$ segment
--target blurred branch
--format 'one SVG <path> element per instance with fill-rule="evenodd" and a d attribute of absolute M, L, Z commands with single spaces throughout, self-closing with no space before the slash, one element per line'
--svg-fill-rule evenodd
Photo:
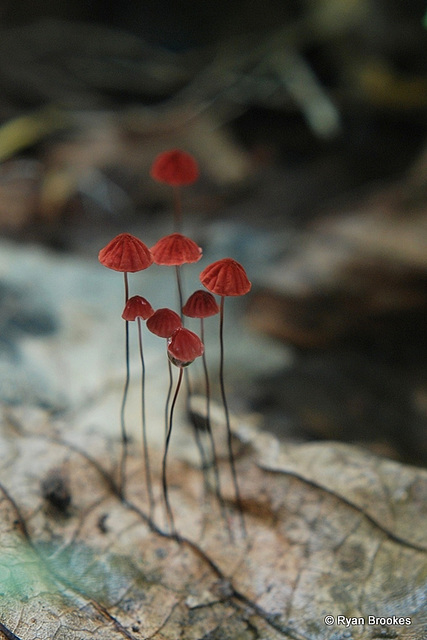
<path fill-rule="evenodd" d="M 44 19 L 33 24 L 0 30 L 0 84 L 2 91 L 0 118 L 6 119 L 49 103 L 68 109 L 111 109 L 123 104 L 137 104 L 143 109 L 165 113 L 187 108 L 195 114 L 207 111 L 220 123 L 228 122 L 253 105 L 280 110 L 296 110 L 301 112 L 313 133 L 321 138 L 339 133 L 340 107 L 333 96 L 377 102 L 387 94 L 389 102 L 397 107 L 409 86 L 411 106 L 425 106 L 425 79 L 409 74 L 409 80 L 394 73 L 392 66 L 380 49 L 363 52 L 352 44 L 362 41 L 369 26 L 377 20 L 379 30 L 387 28 L 379 22 L 383 17 L 373 0 L 359 2 L 312 0 L 306 2 L 296 17 L 266 32 L 252 25 L 253 32 L 229 36 L 210 45 L 176 53 L 148 43 L 132 33 L 95 24 Z M 335 86 L 327 86 L 307 56 L 307 50 L 322 46 L 335 71 Z"/>
<path fill-rule="evenodd" d="M 44 20 L 26 26 L 1 30 L 0 49 L 0 83 L 3 88 L 3 99 L 0 103 L 0 113 L 7 117 L 14 116 L 13 105 L 19 111 L 49 103 L 72 109 L 96 108 L 114 106 L 122 100 L 139 101 L 142 105 L 156 103 L 156 108 L 175 109 L 177 105 L 191 104 L 196 111 L 212 107 L 220 113 L 219 120 L 225 120 L 254 103 L 288 109 L 293 100 L 295 108 L 302 108 L 315 133 L 323 133 L 314 114 L 318 108 L 331 120 L 336 120 L 336 111 L 315 73 L 300 51 L 309 43 L 325 37 L 324 33 L 316 29 L 318 8 L 300 18 L 267 33 L 251 33 L 218 41 L 215 45 L 182 53 L 173 53 L 148 44 L 142 39 L 129 33 L 97 25 L 53 20 Z M 353 14 L 348 11 L 340 29 L 346 31 Z"/>
<path fill-rule="evenodd" d="M 204 175 L 216 185 L 241 185 L 251 174 L 253 160 L 245 148 L 234 140 L 227 125 L 254 106 L 286 115 L 300 114 L 312 135 L 323 140 L 341 135 L 341 121 L 353 116 L 366 139 L 370 111 L 425 109 L 426 81 L 418 67 L 404 73 L 394 66 L 390 44 L 398 27 L 378 0 L 306 0 L 286 23 L 278 21 L 276 27 L 263 30 L 248 19 L 252 32 L 229 34 L 211 44 L 178 53 L 148 43 L 136 35 L 97 24 L 46 19 L 20 27 L 0 29 L 0 162 L 16 157 L 42 143 L 44 154 L 35 172 L 33 166 L 28 186 L 28 209 L 32 211 L 34 185 L 41 185 L 40 207 L 50 218 L 90 175 L 92 183 L 99 186 L 99 176 L 107 167 L 120 167 L 134 175 L 144 175 L 155 153 L 168 145 L 184 146 L 197 155 L 204 166 Z M 5 168 L 0 177 L 0 188 L 6 189 L 16 184 L 17 164 Z M 418 31 L 413 39 L 405 40 L 405 47 L 416 52 L 420 47 Z M 354 46 L 359 42 L 370 42 L 371 49 Z M 25 213 L 12 218 L 25 220 Z M 374 39 L 378 32 L 384 39 Z M 426 37 L 420 22 L 419 30 Z"/>

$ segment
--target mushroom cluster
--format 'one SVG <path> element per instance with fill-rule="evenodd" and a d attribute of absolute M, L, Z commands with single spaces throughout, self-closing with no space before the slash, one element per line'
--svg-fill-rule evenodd
<path fill-rule="evenodd" d="M 205 267 L 198 276 L 204 288 L 194 291 L 184 304 L 181 270 L 182 266 L 199 262 L 202 258 L 202 249 L 191 239 L 181 233 L 182 219 L 181 187 L 193 184 L 200 174 L 196 160 L 188 153 L 179 149 L 172 149 L 159 154 L 154 160 L 150 173 L 153 179 L 172 187 L 174 199 L 174 232 L 159 239 L 150 249 L 139 239 L 128 233 L 121 233 L 111 240 L 99 253 L 98 257 L 101 264 L 110 269 L 124 273 L 125 301 L 122 317 L 125 322 L 125 380 L 120 411 L 121 439 L 122 443 L 118 474 L 118 492 L 125 500 L 128 440 L 125 416 L 127 399 L 130 380 L 129 323 L 136 321 L 141 365 L 141 416 L 145 480 L 149 510 L 148 520 L 154 525 L 155 502 L 151 472 L 146 420 L 145 371 L 143 348 L 143 333 L 145 329 L 166 341 L 166 352 L 169 371 L 169 385 L 165 405 L 165 441 L 162 462 L 162 479 L 163 501 L 169 528 L 169 534 L 179 540 L 168 495 L 167 470 L 167 458 L 173 427 L 174 412 L 184 373 L 188 374 L 187 368 L 198 358 L 202 358 L 205 386 L 206 405 L 205 430 L 208 435 L 215 481 L 215 493 L 231 540 L 233 536 L 221 491 L 219 468 L 216 450 L 214 431 L 211 426 L 210 409 L 211 395 L 208 369 L 204 344 L 205 340 L 204 320 L 219 313 L 219 384 L 224 415 L 229 464 L 242 531 L 245 536 L 246 531 L 235 463 L 232 447 L 232 436 L 224 380 L 224 298 L 244 295 L 250 290 L 251 284 L 242 265 L 228 256 Z M 175 267 L 176 284 L 178 295 L 178 311 L 163 307 L 154 309 L 148 300 L 139 295 L 129 296 L 129 274 L 145 270 L 153 264 Z M 199 335 L 185 327 L 185 318 L 198 318 L 200 322 Z M 205 449 L 198 440 L 204 471 L 207 465 Z M 188 375 L 186 375 L 188 396 L 191 391 Z M 174 393 L 174 368 L 178 370 Z M 219 295 L 219 305 L 215 297 Z"/>

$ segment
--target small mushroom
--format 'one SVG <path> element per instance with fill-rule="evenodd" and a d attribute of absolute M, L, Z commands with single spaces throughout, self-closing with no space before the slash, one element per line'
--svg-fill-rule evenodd
<path fill-rule="evenodd" d="M 147 269 L 153 263 L 153 259 L 147 246 L 140 240 L 131 234 L 127 233 L 121 233 L 112 239 L 104 248 L 99 251 L 98 258 L 100 263 L 110 269 L 124 273 L 125 305 L 129 298 L 129 294 L 128 273 L 133 273 Z M 126 319 L 125 328 L 125 343 L 126 375 L 123 393 L 120 415 L 122 443 L 122 453 L 119 468 L 119 478 L 118 491 L 123 496 L 125 480 L 125 470 L 127 455 L 127 438 L 125 418 L 125 409 L 127 400 L 130 378 L 129 349 L 129 329 L 128 322 Z"/>
<path fill-rule="evenodd" d="M 207 266 L 201 273 L 199 277 L 201 282 L 210 292 L 221 296 L 220 309 L 220 327 L 219 331 L 220 349 L 220 360 L 219 375 L 221 395 L 223 404 L 226 424 L 228 444 L 229 460 L 235 492 L 237 506 L 239 511 L 241 524 L 243 535 L 246 535 L 246 531 L 241 500 L 232 448 L 232 435 L 231 431 L 229 413 L 225 390 L 224 379 L 224 340 L 223 336 L 224 322 L 224 298 L 230 296 L 240 296 L 246 294 L 251 288 L 251 284 L 242 265 L 231 258 L 224 258 Z"/>
<path fill-rule="evenodd" d="M 151 167 L 150 176 L 156 181 L 170 185 L 173 189 L 174 203 L 174 226 L 176 231 L 180 230 L 182 223 L 182 208 L 180 188 L 186 186 L 193 184 L 199 177 L 199 170 L 198 165 L 194 157 L 189 153 L 179 149 L 172 149 L 160 153 L 155 159 Z"/>
<path fill-rule="evenodd" d="M 168 308 L 160 308 L 155 311 L 151 317 L 147 320 L 146 325 L 149 330 L 156 335 L 163 338 L 169 338 L 175 330 L 182 326 L 182 322 L 180 316 L 172 310 Z M 173 378 L 171 362 L 168 357 L 169 386 L 165 404 L 165 439 L 167 434 L 169 418 L 169 406 L 173 385 Z"/>
<path fill-rule="evenodd" d="M 138 295 L 136 295 L 128 299 L 122 314 L 122 318 L 128 321 L 135 321 L 136 319 L 140 320 L 141 319 L 146 320 L 154 314 L 154 310 L 151 305 L 146 299 Z"/>
<path fill-rule="evenodd" d="M 159 239 L 155 245 L 151 248 L 151 252 L 154 262 L 159 265 L 175 266 L 176 277 L 179 301 L 179 308 L 182 309 L 183 301 L 182 286 L 180 269 L 181 265 L 199 262 L 202 256 L 202 249 L 191 239 L 179 233 L 173 233 Z"/>
<path fill-rule="evenodd" d="M 223 258 L 207 266 L 201 273 L 199 277 L 202 284 L 211 292 L 223 297 L 236 296 L 240 296 L 249 292 L 251 288 L 251 283 L 248 278 L 245 270 L 242 265 L 232 258 Z"/>
<path fill-rule="evenodd" d="M 194 263 L 199 261 L 202 256 L 202 249 L 191 239 L 179 233 L 172 233 L 161 238 L 157 242 L 151 249 L 153 260 L 157 265 L 179 266 L 185 263 Z"/>
<path fill-rule="evenodd" d="M 169 338 L 176 329 L 182 326 L 182 322 L 180 316 L 172 310 L 168 308 L 160 308 L 155 311 L 147 320 L 146 324 L 148 329 L 157 336 L 164 338 Z"/>
<path fill-rule="evenodd" d="M 167 350 L 169 358 L 174 365 L 181 368 L 185 367 L 192 363 L 196 358 L 202 356 L 204 352 L 204 346 L 198 335 L 182 326 L 174 331 L 172 335 L 168 338 L 167 345 Z"/>
<path fill-rule="evenodd" d="M 203 322 L 204 318 L 210 317 L 219 313 L 219 307 L 213 295 L 208 291 L 200 289 L 190 295 L 182 310 L 184 315 L 188 317 L 197 318 L 201 319 L 201 330 L 203 327 Z"/>
<path fill-rule="evenodd" d="M 181 186 L 193 184 L 199 178 L 199 170 L 197 162 L 192 155 L 187 152 L 180 149 L 172 149 L 160 153 L 155 159 L 151 167 L 150 174 L 152 178 L 159 182 L 165 183 L 171 186 Z"/>
<path fill-rule="evenodd" d="M 121 233 L 111 240 L 104 248 L 99 251 L 98 258 L 101 264 L 110 269 L 124 273 L 125 283 L 125 303 L 129 299 L 127 274 L 144 270 L 153 264 L 153 258 L 147 246 L 140 240 L 134 236 L 128 233 Z"/>
<path fill-rule="evenodd" d="M 172 431 L 174 411 L 182 381 L 184 368 L 204 353 L 204 346 L 197 334 L 183 327 L 178 327 L 168 339 L 167 346 L 167 350 L 169 359 L 173 364 L 179 368 L 179 374 L 170 410 L 168 426 L 166 437 L 164 454 L 162 464 L 162 483 L 164 500 L 171 530 L 177 537 L 174 521 L 173 514 L 168 497 L 167 474 L 167 455 Z"/>
<path fill-rule="evenodd" d="M 141 366 L 141 404 L 142 426 L 143 450 L 147 491 L 150 509 L 150 518 L 153 518 L 154 508 L 154 500 L 152 488 L 146 425 L 145 396 L 145 365 L 143 351 L 142 324 L 142 320 L 147 320 L 155 313 L 150 303 L 144 298 L 138 295 L 136 295 L 128 299 L 121 317 L 130 322 L 137 320 L 138 332 L 138 338 Z"/>
<path fill-rule="evenodd" d="M 204 319 L 212 316 L 218 314 L 220 310 L 213 294 L 204 290 L 200 289 L 191 294 L 182 309 L 183 314 L 188 317 L 200 319 L 200 337 L 202 342 L 205 343 L 204 332 Z M 202 357 L 205 382 L 206 412 L 206 430 L 208 434 L 211 445 L 215 482 L 215 489 L 216 495 L 220 509 L 231 538 L 231 532 L 226 514 L 224 501 L 221 494 L 220 481 L 215 443 L 211 426 L 210 409 L 210 387 L 209 376 L 206 357 L 206 351 L 204 351 Z"/>

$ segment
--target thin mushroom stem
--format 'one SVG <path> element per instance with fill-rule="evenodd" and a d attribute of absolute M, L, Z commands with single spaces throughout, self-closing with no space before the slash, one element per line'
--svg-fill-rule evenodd
<path fill-rule="evenodd" d="M 182 228 L 182 206 L 181 191 L 179 186 L 173 186 L 174 213 L 174 231 L 180 233 Z"/>
<path fill-rule="evenodd" d="M 127 447 L 128 439 L 126 430 L 125 411 L 127 400 L 130 379 L 129 334 L 129 323 L 126 319 L 125 324 L 125 349 L 126 371 L 125 382 L 123 391 L 120 415 L 121 432 L 122 448 L 119 466 L 119 478 L 118 487 L 120 495 L 124 498 L 125 484 L 125 478 L 127 454 Z M 126 304 L 129 298 L 129 291 L 128 276 L 127 272 L 124 272 L 125 304 Z"/>
<path fill-rule="evenodd" d="M 199 451 L 204 479 L 205 491 L 207 495 L 208 487 L 208 482 L 206 476 L 206 472 L 208 465 L 206 454 L 203 446 L 197 426 L 193 424 L 193 432 L 196 444 Z M 191 399 L 193 394 L 189 370 L 185 368 L 185 377 L 187 393 L 186 394 L 186 412 L 189 417 L 191 414 Z M 176 266 L 177 281 L 179 297 L 179 307 L 181 311 L 181 320 L 184 316 L 182 311 L 183 305 L 183 299 L 181 277 L 179 266 Z"/>
<path fill-rule="evenodd" d="M 168 357 L 168 364 L 169 384 L 168 391 L 165 404 L 165 439 L 166 441 L 168 431 L 169 421 L 169 409 L 173 386 L 173 378 L 172 365 Z"/>
<path fill-rule="evenodd" d="M 145 364 L 143 350 L 142 325 L 141 317 L 137 316 L 138 330 L 138 337 L 141 366 L 141 404 L 142 426 L 143 451 L 145 467 L 146 484 L 149 503 L 149 515 L 150 519 L 153 519 L 154 509 L 154 497 L 152 487 L 148 443 L 147 438 L 146 417 L 145 394 Z"/>
<path fill-rule="evenodd" d="M 173 513 L 169 502 L 167 480 L 167 455 L 172 431 L 174 411 L 182 381 L 183 373 L 183 368 L 179 367 L 179 374 L 174 395 L 171 406 L 169 418 L 169 424 L 166 438 L 165 447 L 162 465 L 162 483 L 164 500 L 170 527 L 172 534 L 178 538 L 174 522 Z"/>
<path fill-rule="evenodd" d="M 224 296 L 221 296 L 220 311 L 220 327 L 219 331 L 220 349 L 220 354 L 219 377 L 221 396 L 224 410 L 226 425 L 229 461 L 233 482 L 237 506 L 240 518 L 242 533 L 245 538 L 247 535 L 242 505 L 238 483 L 237 475 L 232 447 L 232 436 L 228 406 L 226 398 L 224 379 L 224 339 L 223 335 L 224 323 Z"/>
<path fill-rule="evenodd" d="M 124 279 L 125 297 L 125 305 L 128 301 L 129 297 L 129 292 L 128 273 L 126 272 L 124 272 Z"/>
<path fill-rule="evenodd" d="M 180 312 L 181 321 L 183 318 L 182 308 L 183 306 L 183 301 L 182 280 L 180 266 L 181 265 L 175 265 L 175 269 L 177 285 L 178 295 L 178 301 Z"/>
<path fill-rule="evenodd" d="M 199 430 L 196 424 L 192 420 L 193 432 L 194 436 L 197 447 L 198 448 L 201 461 L 201 466 L 203 474 L 204 480 L 204 485 L 205 495 L 207 495 L 209 487 L 208 482 L 206 475 L 208 467 L 208 462 L 206 454 L 200 435 Z M 191 406 L 192 388 L 190 374 L 189 369 L 185 367 L 185 378 L 187 391 L 186 398 L 186 410 L 187 416 L 191 416 L 192 411 Z"/>
<path fill-rule="evenodd" d="M 202 361 L 205 380 L 206 415 L 206 429 L 210 440 L 215 483 L 215 492 L 220 509 L 222 517 L 227 527 L 230 541 L 233 541 L 233 536 L 227 516 L 224 500 L 221 491 L 217 456 L 211 423 L 210 410 L 210 387 L 209 376 L 206 357 L 206 351 L 204 351 L 202 355 Z M 204 320 L 202 316 L 200 319 L 200 335 L 202 343 L 205 344 L 204 333 Z"/>

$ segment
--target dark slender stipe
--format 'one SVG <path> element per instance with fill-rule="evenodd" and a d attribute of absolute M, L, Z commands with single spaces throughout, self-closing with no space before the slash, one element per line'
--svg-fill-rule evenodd
<path fill-rule="evenodd" d="M 167 455 L 172 431 L 174 411 L 180 388 L 183 375 L 183 368 L 179 367 L 179 375 L 170 411 L 168 432 L 166 438 L 165 447 L 162 465 L 162 482 L 164 499 L 169 523 L 172 534 L 178 538 L 174 523 L 173 513 L 170 506 L 168 495 L 167 478 L 166 471 Z"/>
<path fill-rule="evenodd" d="M 193 431 L 197 447 L 200 455 L 204 478 L 208 464 L 207 463 L 207 459 L 197 427 L 193 426 Z M 175 266 L 178 295 L 178 301 L 181 319 L 183 320 L 183 315 L 182 311 L 183 303 L 183 291 L 180 264 Z M 187 368 L 185 371 L 185 377 L 187 385 L 187 396 L 186 401 L 187 415 L 190 415 L 191 409 L 191 400 L 192 392 L 190 378 Z M 205 489 L 209 488 L 205 477 Z M 175 193 L 178 188 L 177 186 L 174 190 Z"/>
<path fill-rule="evenodd" d="M 231 430 L 228 406 L 226 398 L 224 380 L 224 340 L 223 336 L 224 320 L 224 297 L 221 295 L 220 312 L 220 368 L 219 373 L 221 394 L 224 410 L 226 424 L 227 434 L 229 461 L 233 482 L 235 492 L 236 502 L 239 514 L 242 532 L 245 538 L 247 534 L 242 505 L 238 483 L 237 475 L 232 447 L 232 434 Z"/>
<path fill-rule="evenodd" d="M 168 431 L 169 423 L 169 409 L 173 386 L 173 376 L 172 365 L 169 359 L 168 360 L 169 385 L 165 406 L 165 439 L 166 441 Z"/>
<path fill-rule="evenodd" d="M 182 281 L 180 269 L 180 265 L 175 265 L 176 278 L 177 282 L 178 297 L 178 301 L 180 313 L 181 321 L 183 318 L 183 314 L 182 312 L 183 302 Z"/>
<path fill-rule="evenodd" d="M 129 292 L 128 273 L 126 272 L 124 272 L 124 279 L 125 297 L 125 306 L 128 301 L 129 299 Z"/>
<path fill-rule="evenodd" d="M 174 231 L 181 234 L 182 224 L 182 209 L 181 192 L 179 186 L 173 186 L 174 212 Z"/>
<path fill-rule="evenodd" d="M 193 423 L 193 431 L 197 447 L 198 447 L 201 460 L 202 468 L 204 474 L 209 465 L 208 461 L 200 436 L 199 430 Z M 185 368 L 184 372 L 187 389 L 186 400 L 186 412 L 187 416 L 191 416 L 192 411 L 191 404 L 191 398 L 193 394 L 189 369 Z M 206 481 L 206 489 L 208 489 L 208 485 Z"/>
<path fill-rule="evenodd" d="M 205 502 L 209 493 L 209 479 L 208 474 L 210 466 L 208 456 L 203 445 L 198 426 L 195 424 L 194 420 L 191 420 L 194 438 L 198 449 L 201 463 L 201 468 L 203 476 L 204 492 L 203 500 Z M 192 413 L 191 400 L 193 393 L 190 375 L 189 368 L 185 368 L 185 378 L 187 391 L 186 396 L 186 415 L 191 417 Z"/>
<path fill-rule="evenodd" d="M 149 510 L 150 518 L 153 518 L 154 508 L 154 499 L 151 480 L 151 474 L 149 458 L 149 451 L 147 438 L 146 419 L 145 396 L 145 364 L 143 352 L 142 325 L 141 317 L 137 317 L 138 328 L 139 348 L 142 371 L 141 376 L 141 400 L 142 422 L 143 451 L 145 466 L 145 472 L 147 491 L 149 502 Z"/>
<path fill-rule="evenodd" d="M 194 423 L 192 420 L 193 433 L 197 447 L 198 448 L 201 461 L 201 466 L 203 474 L 204 479 L 205 493 L 207 496 L 209 489 L 209 485 L 207 476 L 206 476 L 209 465 L 208 459 L 201 439 L 198 427 Z M 186 412 L 187 416 L 191 416 L 192 411 L 191 404 L 191 398 L 193 394 L 191 382 L 190 373 L 188 367 L 185 370 L 185 378 L 187 390 L 186 399 Z"/>
<path fill-rule="evenodd" d="M 129 322 L 125 320 L 125 347 L 126 369 L 126 377 L 123 392 L 120 416 L 122 443 L 122 449 L 119 470 L 119 479 L 118 486 L 120 494 L 124 496 L 127 452 L 127 446 L 128 440 L 126 431 L 125 412 L 129 386 L 130 378 L 129 347 Z M 125 304 L 128 302 L 129 296 L 128 274 L 124 271 L 125 300 Z"/>
<path fill-rule="evenodd" d="M 210 440 L 215 483 L 215 492 L 218 503 L 219 504 L 222 517 L 226 525 L 230 540 L 233 541 L 233 534 L 228 519 L 225 504 L 221 493 L 220 480 L 216 450 L 211 424 L 210 409 L 210 385 L 206 357 L 206 351 L 203 352 L 202 359 L 205 381 L 206 413 L 206 429 Z M 200 334 L 203 344 L 205 343 L 204 332 L 204 319 L 200 317 Z"/>

